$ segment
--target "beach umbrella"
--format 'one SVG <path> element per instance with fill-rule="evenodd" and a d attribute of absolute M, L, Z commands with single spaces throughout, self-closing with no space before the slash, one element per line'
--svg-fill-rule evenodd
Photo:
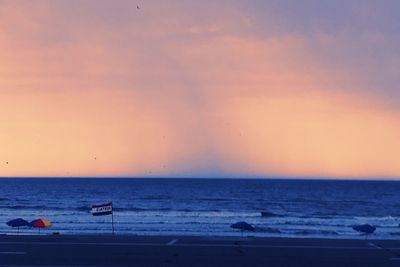
<path fill-rule="evenodd" d="M 376 229 L 376 227 L 368 224 L 364 224 L 362 225 L 357 225 L 352 227 L 355 231 L 367 234 L 373 234 Z"/>
<path fill-rule="evenodd" d="M 238 229 L 241 230 L 242 234 L 243 237 L 243 232 L 246 231 L 254 231 L 255 229 L 254 227 L 246 222 L 242 221 L 235 223 L 230 226 L 230 227 L 234 229 Z"/>
<path fill-rule="evenodd" d="M 8 226 L 13 227 L 17 227 L 18 230 L 17 230 L 19 233 L 19 227 L 26 226 L 28 226 L 29 222 L 21 218 L 16 218 L 18 219 L 11 220 L 6 223 Z"/>
<path fill-rule="evenodd" d="M 250 231 L 254 231 L 256 229 L 251 225 L 246 222 L 242 221 L 231 225 L 231 228 L 237 229 Z"/>
<path fill-rule="evenodd" d="M 43 219 L 36 219 L 38 220 L 31 221 L 29 224 L 29 226 L 34 228 L 38 228 L 40 234 L 40 229 L 43 228 L 47 228 L 52 226 L 52 223 L 50 221 Z"/>

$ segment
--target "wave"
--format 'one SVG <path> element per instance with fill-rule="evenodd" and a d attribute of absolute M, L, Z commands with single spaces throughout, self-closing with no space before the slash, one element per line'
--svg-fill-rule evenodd
<path fill-rule="evenodd" d="M 312 222 L 314 221 L 307 222 L 294 220 L 292 221 L 286 221 L 280 224 L 283 224 L 281 225 L 296 226 L 324 226 L 328 225 L 331 226 L 344 227 L 349 225 L 334 223 L 336 224 L 329 223 L 329 224 L 322 222 Z"/>
<path fill-rule="evenodd" d="M 264 227 L 256 226 L 254 232 L 265 233 L 281 233 L 281 231 L 280 230 L 269 227 Z"/>
<path fill-rule="evenodd" d="M 335 212 L 329 212 L 329 213 L 317 211 L 317 212 L 312 213 L 311 216 L 312 217 L 318 218 L 329 219 L 337 217 L 341 217 L 341 215 L 339 213 Z M 303 218 L 307 216 L 302 216 Z"/>
<path fill-rule="evenodd" d="M 61 206 L 35 205 L 30 205 L 19 204 L 15 205 L 0 205 L 0 209 L 26 210 L 46 210 L 67 211 L 71 211 L 90 212 L 91 206 L 64 207 L 60 205 Z M 113 207 L 113 211 L 124 212 L 172 212 L 170 211 L 177 212 L 188 212 L 186 213 L 195 212 L 210 212 L 217 213 L 223 211 L 216 209 L 197 209 L 183 208 L 179 209 L 165 208 L 153 208 L 131 207 Z"/>
<path fill-rule="evenodd" d="M 172 211 L 172 209 L 170 208 L 159 208 L 151 209 L 136 207 L 121 208 L 117 207 L 116 208 L 112 208 L 116 211 L 136 211 L 140 212 L 145 211 L 158 211 L 163 212 L 168 211 Z"/>
<path fill-rule="evenodd" d="M 85 211 L 90 212 L 91 208 L 92 207 L 84 206 L 80 206 L 82 207 L 77 207 L 76 210 L 79 211 Z"/>
<path fill-rule="evenodd" d="M 145 211 L 149 211 L 149 209 L 137 208 L 138 207 L 126 208 L 113 207 L 113 210 L 116 211 Z M 91 211 L 91 207 L 89 206 L 82 206 L 75 208 L 75 210 L 80 211 L 89 212 Z M 67 208 L 66 210 L 68 210 Z"/>
<path fill-rule="evenodd" d="M 380 220 L 382 221 L 387 220 L 391 220 L 396 221 L 400 220 L 400 218 L 396 216 L 393 216 L 389 215 L 387 216 L 375 217 L 369 216 L 371 217 L 367 217 L 355 216 L 354 219 L 361 220 Z"/>
<path fill-rule="evenodd" d="M 20 210 L 43 210 L 52 211 L 50 210 L 61 211 L 69 210 L 71 209 L 60 207 L 55 207 L 43 205 L 2 205 L 1 204 L 0 209 Z"/>
<path fill-rule="evenodd" d="M 168 200 L 173 198 L 170 196 L 145 196 L 139 199 L 144 200 Z"/>
<path fill-rule="evenodd" d="M 266 211 L 261 211 L 261 216 L 266 218 L 275 217 L 284 217 L 284 215 L 278 214 L 272 212 Z"/>
<path fill-rule="evenodd" d="M 21 198 L 15 198 L 15 201 L 20 202 L 31 202 L 32 200 Z"/>
<path fill-rule="evenodd" d="M 120 208 L 122 207 L 113 207 L 113 210 L 121 212 L 128 211 L 144 212 L 147 211 L 156 212 L 175 211 L 179 211 L 190 212 L 193 210 L 187 209 L 181 209 L 175 210 L 168 208 L 159 208 L 151 209 L 136 207 Z M 80 211 L 88 211 L 88 213 L 91 209 L 91 207 L 87 206 L 83 206 L 75 208 L 75 210 Z"/>
<path fill-rule="evenodd" d="M 113 210 L 116 211 L 122 212 L 126 211 L 141 212 L 183 212 L 191 213 L 189 212 L 214 212 L 218 213 L 223 211 L 216 209 L 207 210 L 205 209 L 195 209 L 183 208 L 179 209 L 165 208 L 150 208 L 132 207 L 128 207 L 124 208 L 118 207 L 113 207 Z M 80 207 L 78 208 L 81 212 L 82 211 L 90 210 L 90 208 L 84 207 Z"/>
<path fill-rule="evenodd" d="M 195 200 L 206 201 L 231 201 L 236 199 L 230 198 L 213 198 L 209 197 L 211 198 L 205 197 L 207 198 L 198 198 Z"/>
<path fill-rule="evenodd" d="M 24 209 L 28 210 L 37 209 L 46 209 L 47 207 L 43 205 L 25 206 L 27 205 L 2 205 L 4 206 L 0 206 L 0 208 L 5 209 L 15 209 L 20 210 Z"/>

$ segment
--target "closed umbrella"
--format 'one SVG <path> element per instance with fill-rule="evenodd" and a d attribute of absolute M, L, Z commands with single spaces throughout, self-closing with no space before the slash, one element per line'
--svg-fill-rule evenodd
<path fill-rule="evenodd" d="M 30 226 L 34 228 L 38 228 L 40 234 L 40 229 L 43 228 L 47 228 L 52 226 L 52 223 L 50 221 L 43 219 L 39 219 L 35 220 L 29 223 L 29 227 Z"/>
<path fill-rule="evenodd" d="M 17 231 L 19 234 L 19 227 L 28 226 L 29 222 L 21 218 L 16 218 L 18 219 L 11 220 L 6 223 L 9 226 L 15 228 L 13 227 L 17 227 Z"/>

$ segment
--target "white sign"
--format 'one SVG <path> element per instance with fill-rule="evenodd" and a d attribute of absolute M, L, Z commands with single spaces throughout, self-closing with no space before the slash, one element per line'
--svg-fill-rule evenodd
<path fill-rule="evenodd" d="M 93 216 L 109 215 L 113 213 L 112 204 L 112 202 L 110 202 L 105 204 L 99 205 L 93 205 L 92 208 L 91 212 Z"/>

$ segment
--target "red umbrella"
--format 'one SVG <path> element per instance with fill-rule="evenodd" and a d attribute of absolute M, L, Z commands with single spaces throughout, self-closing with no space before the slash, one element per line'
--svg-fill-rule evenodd
<path fill-rule="evenodd" d="M 40 233 L 40 229 L 42 228 L 47 228 L 52 226 L 52 223 L 50 221 L 43 219 L 39 219 L 35 220 L 29 223 L 29 226 L 36 228 L 38 228 L 39 229 L 39 233 Z"/>

